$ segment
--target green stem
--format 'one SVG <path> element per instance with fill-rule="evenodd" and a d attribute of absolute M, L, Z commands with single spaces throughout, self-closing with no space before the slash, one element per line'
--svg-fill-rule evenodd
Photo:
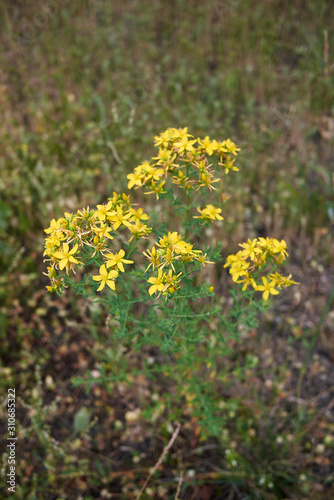
<path fill-rule="evenodd" d="M 222 170 L 222 175 L 220 185 L 220 190 L 219 194 L 218 207 L 221 208 L 223 191 L 223 179 L 224 173 Z M 218 222 L 216 222 L 216 226 L 215 243 L 215 249 L 217 249 L 218 241 L 219 230 L 218 226 Z"/>
<path fill-rule="evenodd" d="M 131 244 L 130 248 L 127 255 L 126 254 L 126 259 L 130 259 L 129 258 L 135 250 L 137 246 L 137 242 L 136 237 Z"/>
<path fill-rule="evenodd" d="M 190 212 L 190 200 L 189 189 L 187 189 L 186 196 L 186 225 L 185 234 L 185 238 L 187 241 L 188 233 L 189 218 Z M 186 177 L 188 178 L 189 171 L 189 167 L 187 163 L 186 170 Z"/>

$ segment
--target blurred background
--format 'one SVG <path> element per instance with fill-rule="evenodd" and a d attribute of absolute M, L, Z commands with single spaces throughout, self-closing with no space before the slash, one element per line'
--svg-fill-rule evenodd
<path fill-rule="evenodd" d="M 334 117 L 334 4 L 329 0 L 213 0 L 163 1 L 50 0 L 32 2 L 0 1 L 1 25 L 0 82 L 0 285 L 1 385 L 6 395 L 8 387 L 17 387 L 17 425 L 21 436 L 17 466 L 17 498 L 125 498 L 136 498 L 136 492 L 163 450 L 171 423 L 159 397 L 160 387 L 143 376 L 136 384 L 120 384 L 109 393 L 97 383 L 88 395 L 73 379 L 98 370 L 102 354 L 101 335 L 108 335 L 103 311 L 68 292 L 61 297 L 46 295 L 43 256 L 44 230 L 52 219 L 82 207 L 104 202 L 113 190 L 126 190 L 128 172 L 153 154 L 153 136 L 169 127 L 188 127 L 191 134 L 219 139 L 230 138 L 241 147 L 238 175 L 228 176 L 230 198 L 224 217 L 224 252 L 235 252 L 240 241 L 264 235 L 287 239 L 290 257 L 287 270 L 299 284 L 278 299 L 262 321 L 261 329 L 235 347 L 236 355 L 229 360 L 232 371 L 247 355 L 253 364 L 246 378 L 228 392 L 225 442 L 197 441 L 196 426 L 191 420 L 142 498 L 174 498 L 180 483 L 179 499 L 302 498 L 331 500 L 334 496 L 333 338 Z M 128 413 L 144 405 L 157 407 L 158 416 L 134 423 Z M 236 419 L 235 403 L 242 392 L 249 400 Z M 226 448 L 236 455 L 237 471 L 227 457 Z M 252 390 L 243 384 L 252 379 Z"/>

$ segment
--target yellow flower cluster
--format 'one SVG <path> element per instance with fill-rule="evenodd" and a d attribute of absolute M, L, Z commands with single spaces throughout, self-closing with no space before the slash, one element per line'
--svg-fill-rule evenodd
<path fill-rule="evenodd" d="M 243 284 L 242 291 L 246 290 L 248 286 L 251 286 L 257 291 L 263 292 L 263 299 L 267 301 L 270 294 L 274 295 L 278 295 L 280 290 L 284 287 L 287 287 L 297 283 L 291 280 L 291 275 L 285 277 L 276 272 L 261 277 L 261 283 L 258 282 L 260 272 L 270 263 L 274 264 L 280 264 L 288 257 L 286 241 L 282 240 L 280 241 L 274 238 L 266 238 L 260 237 L 252 240 L 248 239 L 248 241 L 239 245 L 242 249 L 236 254 L 228 255 L 226 264 L 223 267 L 230 267 L 229 271 L 234 282 Z"/>
<path fill-rule="evenodd" d="M 110 253 L 109 241 L 113 239 L 115 232 L 123 227 L 130 231 L 131 236 L 129 241 L 140 238 L 150 233 L 151 229 L 145 223 L 149 217 L 140 209 L 136 210 L 130 201 L 130 196 L 124 194 L 120 195 L 114 192 L 113 197 L 108 199 L 107 204 L 97 205 L 95 210 L 88 207 L 78 211 L 74 214 L 65 213 L 65 217 L 51 221 L 49 228 L 45 229 L 46 234 L 44 255 L 50 264 L 47 275 L 52 283 L 46 288 L 50 291 L 61 291 L 64 285 L 62 278 L 57 275 L 57 270 L 75 271 L 73 265 L 84 264 L 79 259 L 86 260 L 98 255 L 104 260 L 104 264 L 100 266 L 99 275 L 93 276 L 94 281 L 100 282 L 98 292 L 106 285 L 115 290 L 115 280 L 120 272 L 124 272 L 124 264 L 131 264 L 132 261 L 124 259 L 125 253 L 122 249 L 117 253 Z"/>
<path fill-rule="evenodd" d="M 165 188 L 166 180 L 170 175 L 171 182 L 186 190 L 187 193 L 201 189 L 216 190 L 215 184 L 222 181 L 223 172 L 227 173 L 231 170 L 239 171 L 234 163 L 239 150 L 235 143 L 229 139 L 219 142 L 211 139 L 207 136 L 203 139 L 195 138 L 189 133 L 187 128 L 168 128 L 166 131 L 155 137 L 155 144 L 159 149 L 157 156 L 153 157 L 151 161 L 146 161 L 135 168 L 133 172 L 127 175 L 129 189 L 146 186 L 149 190 L 145 194 L 155 193 L 157 199 L 166 192 Z M 200 218 L 207 221 L 220 220 L 221 208 L 215 208 L 211 205 L 207 205 L 201 212 Z M 210 162 L 215 157 L 217 165 Z M 215 177 L 218 171 L 218 178 Z"/>
<path fill-rule="evenodd" d="M 116 280 L 120 274 L 125 272 L 124 265 L 133 264 L 131 260 L 127 259 L 123 248 L 112 254 L 110 250 L 110 241 L 123 229 L 130 232 L 129 242 L 142 238 L 151 233 L 152 229 L 145 224 L 150 217 L 140 208 L 136 208 L 131 204 L 129 195 L 114 193 L 105 204 L 97 205 L 96 209 L 84 208 L 74 213 L 65 213 L 64 217 L 51 221 L 49 228 L 45 229 L 46 234 L 44 255 L 49 263 L 47 275 L 52 285 L 46 288 L 50 291 L 62 291 L 65 285 L 65 281 L 58 271 L 75 272 L 75 266 L 89 264 L 96 258 L 99 266 L 99 273 L 92 276 L 93 281 L 98 283 L 97 291 L 103 290 L 106 286 L 116 291 Z M 216 183 L 221 182 L 219 198 L 220 202 L 226 198 L 222 190 L 223 184 L 223 176 L 233 170 L 238 170 L 234 163 L 240 149 L 229 139 L 219 142 L 208 137 L 195 139 L 186 128 L 170 128 L 155 137 L 155 146 L 159 148 L 158 154 L 149 161 L 145 161 L 134 169 L 133 173 L 127 175 L 129 189 L 134 188 L 145 187 L 158 198 L 166 192 L 165 185 L 168 177 L 172 183 L 186 190 L 186 231 L 188 230 L 190 209 L 197 205 L 196 199 L 202 196 L 202 189 L 215 190 Z M 281 288 L 295 284 L 290 275 L 285 277 L 276 272 L 276 265 L 282 263 L 288 257 L 285 240 L 259 237 L 240 244 L 241 249 L 234 255 L 228 256 L 226 264 L 234 282 L 242 284 L 243 291 L 250 287 L 257 291 L 263 292 L 263 299 L 268 300 L 270 294 L 277 295 Z M 192 262 L 197 262 L 204 266 L 210 262 L 207 255 L 200 250 L 196 250 L 176 232 L 170 232 L 159 239 L 152 248 L 143 253 L 149 262 L 148 268 L 157 269 L 158 275 L 149 278 L 149 294 L 168 295 L 179 289 L 181 280 L 187 273 L 185 265 Z M 203 223 L 223 220 L 222 209 L 208 203 L 204 208 L 197 206 L 197 213 L 194 217 Z M 268 263 L 273 265 L 271 273 L 263 275 Z M 190 200 L 190 194 L 197 196 L 194 200 Z"/>
<path fill-rule="evenodd" d="M 200 214 L 200 216 L 194 216 L 194 218 L 199 218 L 208 221 L 219 220 L 223 220 L 223 217 L 219 214 L 223 211 L 219 208 L 215 208 L 213 205 L 209 204 L 203 209 L 200 209 L 200 207 L 197 207 L 197 210 Z"/>
<path fill-rule="evenodd" d="M 152 265 L 152 269 L 158 269 L 158 277 L 149 277 L 148 282 L 152 286 L 148 289 L 150 295 L 157 293 L 169 294 L 174 293 L 176 289 L 180 288 L 179 284 L 181 279 L 182 272 L 177 273 L 175 267 L 178 262 L 186 263 L 196 261 L 200 262 L 204 267 L 206 263 L 214 263 L 207 260 L 207 255 L 200 250 L 194 250 L 192 245 L 184 241 L 181 235 L 176 232 L 169 233 L 158 240 L 152 248 L 144 254 L 150 263 L 146 270 L 147 271 Z"/>

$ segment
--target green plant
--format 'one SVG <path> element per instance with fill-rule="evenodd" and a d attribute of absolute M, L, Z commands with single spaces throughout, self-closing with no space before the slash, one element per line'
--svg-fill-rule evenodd
<path fill-rule="evenodd" d="M 156 194 L 156 204 L 152 214 L 152 228 L 147 225 L 149 217 L 141 208 L 136 208 L 131 202 L 130 195 L 114 193 L 105 205 L 97 205 L 96 210 L 86 208 L 57 220 L 53 219 L 50 226 L 46 231 L 45 254 L 50 265 L 47 273 L 51 282 L 47 290 L 61 293 L 68 286 L 86 297 L 93 296 L 104 303 L 114 322 L 113 336 L 129 344 L 135 351 L 146 345 L 157 347 L 164 357 L 163 362 L 144 369 L 152 377 L 163 376 L 176 383 L 177 393 L 165 394 L 166 402 L 174 419 L 182 419 L 185 409 L 189 407 L 207 435 L 220 435 L 221 421 L 213 379 L 219 380 L 221 361 L 228 350 L 227 340 L 240 340 L 240 328 L 252 329 L 257 323 L 257 312 L 263 310 L 270 294 L 277 295 L 282 288 L 294 284 L 290 276 L 286 277 L 277 272 L 277 266 L 287 258 L 286 243 L 272 238 L 257 238 L 247 241 L 235 255 L 230 255 L 224 267 L 229 266 L 233 282 L 237 284 L 237 289 L 231 292 L 233 305 L 226 311 L 215 297 L 213 284 L 205 284 L 201 269 L 221 261 L 220 230 L 222 208 L 229 197 L 223 190 L 226 175 L 231 171 L 239 171 L 234 162 L 239 150 L 230 139 L 220 142 L 208 138 L 196 139 L 185 129 L 170 128 L 155 138 L 155 145 L 159 147 L 158 155 L 135 168 L 133 173 L 128 174 L 128 187 L 145 188 L 147 194 Z M 102 381 L 107 385 L 113 381 L 128 377 L 127 368 L 121 362 L 114 374 L 104 366 Z M 84 274 L 75 279 L 72 274 L 82 264 L 88 271 L 97 265 L 100 274 Z M 211 233 L 212 245 L 206 244 L 204 251 L 195 248 L 193 242 L 203 243 Z M 150 233 L 156 237 L 153 246 L 146 244 Z M 133 258 L 136 262 L 136 269 L 128 270 Z M 121 244 L 123 248 L 113 252 L 109 250 Z M 105 288 L 111 289 L 113 293 L 100 294 Z M 263 292 L 263 301 L 256 297 L 258 291 Z M 131 236 L 127 243 L 125 233 L 129 231 Z M 184 239 L 175 229 L 185 232 Z M 184 398 L 184 406 L 179 404 L 179 398 Z M 212 204 L 217 198 L 218 208 Z M 172 233 L 168 230 L 172 220 Z M 212 224 L 217 225 L 212 233 Z M 162 211 L 164 201 L 166 208 Z"/>
<path fill-rule="evenodd" d="M 15 497 L 19 499 L 29 499 L 42 498 L 43 494 L 61 495 L 67 485 L 76 480 L 84 473 L 88 474 L 87 460 L 83 459 L 76 460 L 76 449 L 82 445 L 82 439 L 96 423 L 96 420 L 83 422 L 84 409 L 79 410 L 74 418 L 73 430 L 65 442 L 60 443 L 53 437 L 54 431 L 50 425 L 50 420 L 58 412 L 59 398 L 56 398 L 46 405 L 43 398 L 44 389 L 39 364 L 35 370 L 35 377 L 36 383 L 31 392 L 30 402 L 25 401 L 19 396 L 18 401 L 18 408 L 26 414 L 24 425 L 20 422 L 18 428 L 18 441 L 23 447 L 26 442 L 33 443 L 33 450 L 29 463 L 25 458 L 17 462 L 17 469 L 19 480 L 16 486 Z M 40 463 L 39 475 L 35 473 L 31 474 L 30 469 L 33 470 L 32 463 Z M 4 468 L 7 457 L 4 453 L 2 457 Z"/>

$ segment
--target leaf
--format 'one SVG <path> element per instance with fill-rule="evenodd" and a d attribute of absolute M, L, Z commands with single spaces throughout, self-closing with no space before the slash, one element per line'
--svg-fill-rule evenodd
<path fill-rule="evenodd" d="M 75 414 L 74 419 L 73 426 L 76 433 L 83 432 L 89 427 L 90 421 L 90 411 L 85 408 L 82 408 Z"/>

